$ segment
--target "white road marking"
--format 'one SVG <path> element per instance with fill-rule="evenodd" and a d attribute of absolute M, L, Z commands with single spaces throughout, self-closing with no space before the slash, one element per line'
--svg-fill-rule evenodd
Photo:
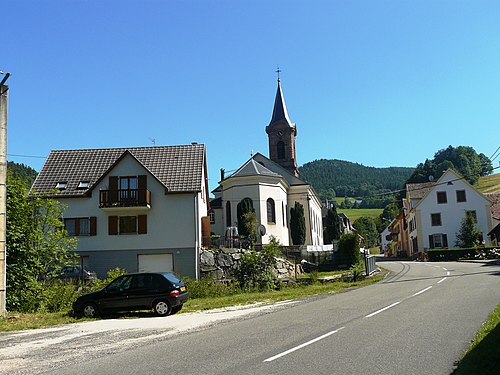
<path fill-rule="evenodd" d="M 346 327 L 342 327 L 338 329 L 327 333 L 314 339 L 302 344 L 288 350 L 279 354 L 264 360 L 264 362 L 269 362 L 274 361 L 274 360 L 284 356 L 314 343 L 323 339 L 331 335 L 336 333 L 341 330 L 345 328 Z"/>
<path fill-rule="evenodd" d="M 443 267 L 444 272 L 445 271 L 448 271 L 447 268 Z"/>
<path fill-rule="evenodd" d="M 445 276 L 444 278 L 443 278 L 439 281 L 436 283 L 439 284 L 447 279 Z"/>
<path fill-rule="evenodd" d="M 399 301 L 392 304 L 374 312 L 364 317 L 369 318 L 382 312 L 399 304 L 402 301 Z"/>
<path fill-rule="evenodd" d="M 447 271 L 447 276 L 451 275 L 450 274 L 450 271 Z"/>
<path fill-rule="evenodd" d="M 416 296 L 423 293 L 432 288 L 432 286 L 430 286 L 412 295 L 415 296 Z"/>

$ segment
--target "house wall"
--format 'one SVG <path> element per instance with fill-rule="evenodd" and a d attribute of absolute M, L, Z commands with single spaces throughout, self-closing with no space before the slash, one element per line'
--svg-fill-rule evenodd
<path fill-rule="evenodd" d="M 286 188 L 281 181 L 274 178 L 270 178 L 249 176 L 249 177 L 228 180 L 223 185 L 223 198 L 222 221 L 223 227 L 216 226 L 221 232 L 216 234 L 223 235 L 226 227 L 226 215 L 225 208 L 228 201 L 231 203 L 231 212 L 232 226 L 237 226 L 237 206 L 240 201 L 247 197 L 251 199 L 256 213 L 258 224 L 263 224 L 266 228 L 266 234 L 257 241 L 263 244 L 268 244 L 271 235 L 277 238 L 283 246 L 289 246 L 288 224 L 283 222 L 283 216 L 287 217 L 284 212 L 287 202 Z M 267 218 L 267 199 L 273 198 L 275 205 L 275 223 L 268 223 Z"/>
<path fill-rule="evenodd" d="M 96 216 L 97 231 L 95 236 L 78 236 L 78 245 L 77 252 L 81 255 L 89 256 L 89 267 L 94 269 L 100 277 L 104 277 L 109 269 L 117 267 L 125 268 L 129 272 L 137 272 L 138 268 L 137 258 L 138 254 L 173 253 L 174 271 L 180 275 L 196 277 L 197 254 L 201 239 L 201 217 L 207 215 L 206 202 L 207 197 L 202 197 L 202 193 L 191 193 L 181 194 L 165 193 L 165 188 L 131 156 L 126 156 L 94 189 L 90 198 L 72 198 L 60 199 L 61 203 L 66 204 L 65 218 L 87 217 Z M 99 190 L 108 190 L 108 175 L 119 176 L 131 176 L 147 174 L 147 187 L 151 192 L 151 208 L 121 208 L 103 209 L 99 208 Z M 128 215 L 147 215 L 147 234 L 136 234 L 108 235 L 108 216 L 126 216 Z"/>
<path fill-rule="evenodd" d="M 303 205 L 306 224 L 306 238 L 305 245 L 323 245 L 323 228 L 321 207 L 321 203 L 316 195 L 308 185 L 291 186 L 288 196 L 288 211 L 295 206 L 295 202 L 298 202 Z"/>
<path fill-rule="evenodd" d="M 483 234 L 483 238 L 488 245 L 489 241 L 486 235 L 491 227 L 490 203 L 478 192 L 463 180 L 459 180 L 455 174 L 448 172 L 439 181 L 439 185 L 435 186 L 416 208 L 419 231 L 419 251 L 425 250 L 429 248 L 429 235 L 434 234 L 447 234 L 449 248 L 455 247 L 456 237 L 456 233 L 459 232 L 462 220 L 465 216 L 466 211 L 476 211 L 477 220 L 477 224 Z M 440 212 L 442 226 L 431 226 L 431 214 Z M 466 190 L 466 202 L 456 202 L 456 190 Z M 447 203 L 441 204 L 437 204 L 437 192 L 445 191 L 447 196 Z M 451 180 L 450 186 L 446 183 Z"/>

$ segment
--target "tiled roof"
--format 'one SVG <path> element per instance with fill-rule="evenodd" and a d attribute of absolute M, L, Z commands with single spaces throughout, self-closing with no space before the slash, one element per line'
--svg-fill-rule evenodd
<path fill-rule="evenodd" d="M 140 163 L 161 183 L 171 192 L 183 192 L 200 191 L 202 184 L 202 179 L 205 160 L 205 145 L 198 144 L 190 145 L 142 147 L 94 149 L 70 150 L 55 150 L 50 153 L 45 164 L 33 184 L 32 191 L 39 193 L 53 193 L 56 186 L 59 182 L 67 182 L 66 189 L 57 191 L 53 196 L 67 196 L 84 195 L 114 166 L 127 154 L 131 155 Z M 85 189 L 77 189 L 81 181 L 90 181 L 90 186 Z"/>
<path fill-rule="evenodd" d="M 492 217 L 498 220 L 500 220 L 500 193 L 496 192 L 498 193 L 487 193 L 483 195 L 492 202 L 491 210 L 492 212 Z"/>
<path fill-rule="evenodd" d="M 242 166 L 229 177 L 255 176 L 256 175 L 264 175 L 276 177 L 280 177 L 280 175 L 270 170 L 260 163 L 251 158 Z"/>
<path fill-rule="evenodd" d="M 410 199 L 422 199 L 432 188 L 435 184 L 434 182 L 427 182 L 425 183 L 416 183 L 406 184 L 406 189 Z"/>

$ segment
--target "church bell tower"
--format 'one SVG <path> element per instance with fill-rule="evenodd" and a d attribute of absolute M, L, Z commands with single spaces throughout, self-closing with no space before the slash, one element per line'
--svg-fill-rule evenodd
<path fill-rule="evenodd" d="M 297 134 L 297 130 L 296 125 L 291 122 L 287 110 L 281 87 L 279 76 L 279 68 L 278 70 L 278 84 L 274 106 L 272 117 L 270 122 L 266 129 L 269 141 L 269 158 L 297 177 L 298 177 L 298 169 L 296 159 L 296 155 L 295 138 Z"/>

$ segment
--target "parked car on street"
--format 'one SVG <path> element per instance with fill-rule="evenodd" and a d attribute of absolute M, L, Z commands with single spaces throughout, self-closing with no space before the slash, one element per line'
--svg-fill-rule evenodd
<path fill-rule="evenodd" d="M 79 297 L 73 304 L 73 311 L 77 314 L 92 318 L 102 314 L 113 312 L 120 312 L 153 309 L 158 316 L 166 316 L 179 312 L 188 298 L 188 292 L 187 287 L 184 282 L 179 279 L 172 273 L 164 272 L 166 273 L 141 273 L 122 275 L 114 280 L 102 290 L 90 293 Z"/>
<path fill-rule="evenodd" d="M 78 265 L 69 265 L 67 266 L 63 266 L 60 272 L 55 278 L 60 279 L 67 281 L 77 282 L 78 280 L 82 280 L 86 282 L 92 281 L 97 279 L 97 273 L 93 271 L 89 270 L 85 267 L 82 267 Z"/>

